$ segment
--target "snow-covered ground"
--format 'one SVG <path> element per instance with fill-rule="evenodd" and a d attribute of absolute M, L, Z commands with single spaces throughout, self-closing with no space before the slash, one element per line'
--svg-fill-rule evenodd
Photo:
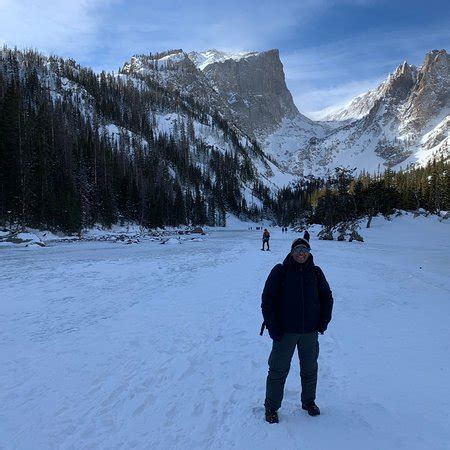
<path fill-rule="evenodd" d="M 450 367 L 449 222 L 408 215 L 389 222 L 375 217 L 370 230 L 363 229 L 365 244 L 311 240 L 316 262 L 322 267 L 332 287 L 335 299 L 334 319 L 325 335 L 320 337 L 321 352 L 317 401 L 323 414 L 313 418 L 299 409 L 299 367 L 294 358 L 278 425 L 269 425 L 263 421 L 263 404 L 270 338 L 258 336 L 261 321 L 260 293 L 271 267 L 283 258 L 296 234 L 272 229 L 271 252 L 260 252 L 260 231 L 236 230 L 214 230 L 201 242 L 186 241 L 174 247 L 148 241 L 131 246 L 105 242 L 51 243 L 45 248 L 0 247 L 0 449 L 91 449 L 98 448 L 199 449 L 384 449 L 448 449 L 450 445 Z"/>

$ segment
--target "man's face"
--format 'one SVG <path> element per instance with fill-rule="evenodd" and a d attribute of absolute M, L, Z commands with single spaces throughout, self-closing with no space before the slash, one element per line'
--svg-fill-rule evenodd
<path fill-rule="evenodd" d="M 292 252 L 291 254 L 294 260 L 298 263 L 302 264 L 306 262 L 309 257 L 309 253 L 305 252 L 297 253 L 299 252 Z"/>

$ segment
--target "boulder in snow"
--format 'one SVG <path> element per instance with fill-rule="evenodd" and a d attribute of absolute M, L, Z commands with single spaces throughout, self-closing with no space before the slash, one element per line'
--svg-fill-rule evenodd
<path fill-rule="evenodd" d="M 333 237 L 332 231 L 328 228 L 323 228 L 318 234 L 318 235 L 319 240 L 331 240 L 335 239 Z"/>
<path fill-rule="evenodd" d="M 166 239 L 161 242 L 161 244 L 167 244 L 172 245 L 179 244 L 182 242 L 178 239 L 173 237 Z"/>
<path fill-rule="evenodd" d="M 364 240 L 362 236 L 360 235 L 356 229 L 353 229 L 350 235 L 349 242 L 352 242 L 354 240 L 361 242 L 364 242 Z"/>

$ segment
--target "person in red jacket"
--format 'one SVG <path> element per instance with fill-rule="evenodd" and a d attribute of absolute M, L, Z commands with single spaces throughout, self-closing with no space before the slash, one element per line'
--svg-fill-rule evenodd
<path fill-rule="evenodd" d="M 263 242 L 262 248 L 261 250 L 265 251 L 265 244 L 267 244 L 267 251 L 271 250 L 270 249 L 269 244 L 270 234 L 268 230 L 266 229 L 265 228 L 262 237 L 262 244 Z"/>

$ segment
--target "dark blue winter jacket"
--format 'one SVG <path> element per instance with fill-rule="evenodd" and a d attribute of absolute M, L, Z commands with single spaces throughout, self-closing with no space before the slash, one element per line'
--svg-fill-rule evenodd
<path fill-rule="evenodd" d="M 282 264 L 277 264 L 270 273 L 266 281 L 262 295 L 262 311 L 265 323 L 271 337 L 276 340 L 280 339 L 283 333 L 307 333 L 317 331 L 322 333 L 326 330 L 332 314 L 333 298 L 329 285 L 321 269 L 314 265 L 312 254 L 304 264 L 298 264 L 289 253 Z"/>

